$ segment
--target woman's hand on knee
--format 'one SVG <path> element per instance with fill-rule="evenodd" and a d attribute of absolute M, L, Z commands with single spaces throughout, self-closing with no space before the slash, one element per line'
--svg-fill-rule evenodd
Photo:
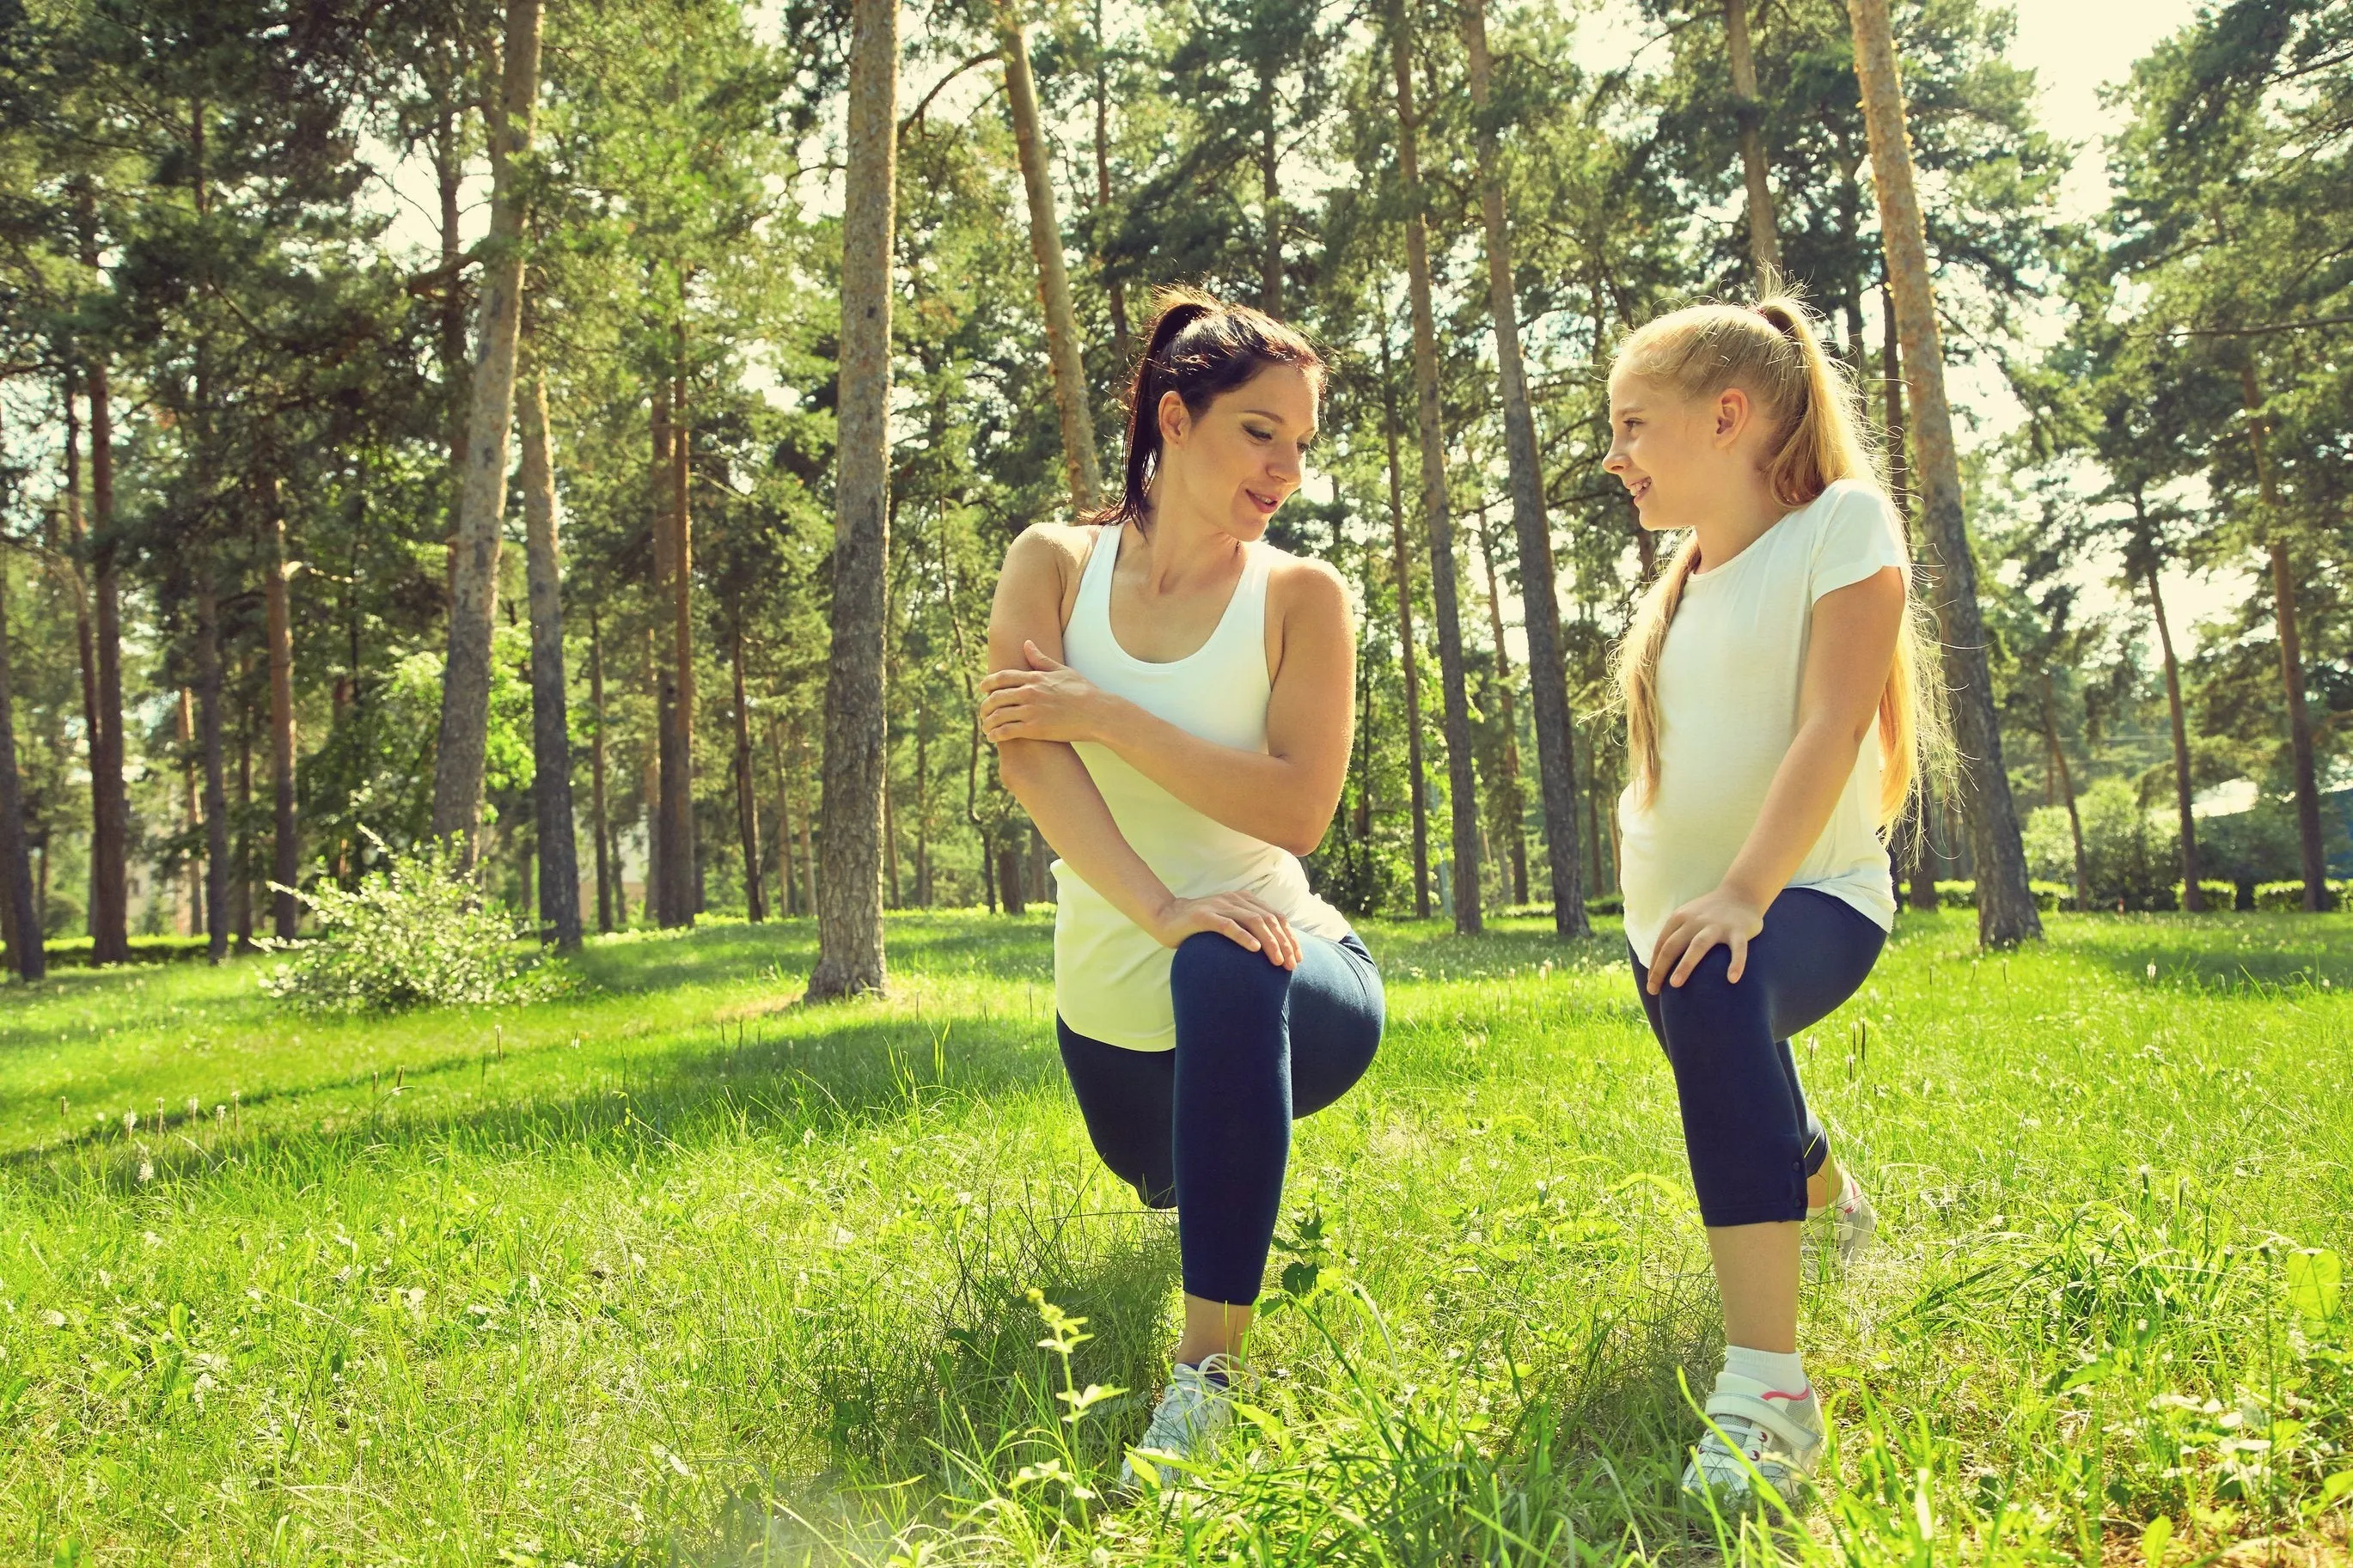
<path fill-rule="evenodd" d="M 1749 942 L 1763 930 L 1763 910 L 1746 897 L 1720 887 L 1674 910 L 1665 923 L 1647 965 L 1650 994 L 1660 994 L 1663 984 L 1681 987 L 1711 949 L 1722 944 L 1728 952 L 1727 982 L 1737 983 L 1744 975 Z"/>
<path fill-rule="evenodd" d="M 1194 899 L 1172 898 L 1160 912 L 1152 934 L 1166 947 L 1178 948 L 1187 937 L 1200 932 L 1225 937 L 1247 950 L 1261 953 L 1279 967 L 1295 971 L 1303 956 L 1299 940 L 1283 915 L 1249 892 L 1232 891 Z"/>

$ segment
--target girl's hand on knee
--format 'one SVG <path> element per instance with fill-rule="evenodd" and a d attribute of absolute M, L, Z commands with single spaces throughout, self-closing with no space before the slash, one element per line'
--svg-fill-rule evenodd
<path fill-rule="evenodd" d="M 1197 899 L 1172 899 L 1163 910 L 1152 933 L 1165 947 L 1176 948 L 1189 936 L 1199 932 L 1223 936 L 1250 951 L 1261 952 L 1271 963 L 1287 970 L 1296 970 L 1302 956 L 1301 943 L 1282 914 L 1249 893 L 1234 890 Z"/>
<path fill-rule="evenodd" d="M 1728 983 L 1737 983 L 1744 975 L 1748 944 L 1763 927 L 1763 910 L 1746 898 L 1721 887 L 1678 908 L 1668 919 L 1648 963 L 1648 990 L 1655 996 L 1664 985 L 1681 987 L 1710 950 L 1719 944 L 1729 951 Z"/>

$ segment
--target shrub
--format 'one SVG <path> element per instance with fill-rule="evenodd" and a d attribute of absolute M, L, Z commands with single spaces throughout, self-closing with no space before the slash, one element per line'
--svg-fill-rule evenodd
<path fill-rule="evenodd" d="M 2263 910 L 2300 911 L 2303 908 L 2304 883 L 2299 879 L 2271 881 L 2259 884 L 2254 890 L 2254 908 Z M 2353 892 L 2353 881 L 2332 881 L 2325 884 L 2330 892 L 2329 905 L 2331 909 L 2341 910 L 2348 907 L 2348 892 Z"/>
<path fill-rule="evenodd" d="M 2147 809 L 2134 787 L 2121 777 L 2097 780 L 2076 798 L 2082 824 L 2090 894 L 2094 907 L 2104 909 L 2156 910 L 2178 908 L 2177 887 L 2179 865 L 2177 822 L 2172 814 Z M 2024 845 L 2031 876 L 2066 886 L 2067 907 L 2072 908 L 2074 868 L 2072 830 L 2063 806 L 2043 806 L 2032 811 L 2024 826 Z"/>
<path fill-rule="evenodd" d="M 437 843 L 411 852 L 386 852 L 382 868 L 365 874 L 354 889 L 324 883 L 300 894 L 317 926 L 316 935 L 290 942 L 265 941 L 262 945 L 290 956 L 260 978 L 264 993 L 305 1011 L 388 1012 L 426 1005 L 501 1004 L 533 999 L 565 988 L 564 971 L 542 963 L 517 942 L 522 929 L 503 907 L 485 899 L 452 861 L 448 848 Z M 382 852 L 383 840 L 367 835 Z"/>

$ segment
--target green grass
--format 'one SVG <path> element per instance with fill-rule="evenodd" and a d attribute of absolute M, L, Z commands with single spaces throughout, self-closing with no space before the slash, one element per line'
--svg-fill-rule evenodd
<path fill-rule="evenodd" d="M 1277 1291 L 1252 1345 L 1254 1422 L 1179 1502 L 1124 1504 L 1099 1494 L 1162 1369 L 1177 1290 L 1173 1232 L 1096 1166 L 1053 1053 L 1046 924 L 961 915 L 892 919 L 893 997 L 828 1009 L 794 1005 L 814 954 L 804 923 L 597 942 L 577 963 L 592 992 L 522 1009 L 342 1023 L 275 1011 L 245 965 L 65 973 L 0 1008 L 0 1558 L 49 1563 L 999 1562 L 1576 1563 L 1713 1555 L 1717 1526 L 1678 1505 L 1672 1485 L 1719 1337 L 1665 1069 L 1636 1008 L 1615 932 L 1565 952 L 1531 921 L 1464 942 L 1421 925 L 1367 929 L 1389 980 L 1390 1032 L 1370 1076 L 1297 1141 Z M 1804 1342 L 1841 1435 L 1828 1501 L 1793 1529 L 1732 1539 L 1735 1554 L 1915 1564 L 1946 1561 L 2344 1562 L 2353 1424 L 2348 1306 L 2328 1272 L 2353 1240 L 2353 918 L 2055 916 L 2047 950 L 1979 959 L 1962 912 L 1907 921 L 1863 995 L 1798 1045 L 1810 1091 L 1882 1209 L 1883 1247 L 1852 1275 L 1810 1281 Z M 1029 1288 L 1092 1335 L 1057 1353 Z M 1057 1391 L 1120 1387 L 1068 1423 Z"/>

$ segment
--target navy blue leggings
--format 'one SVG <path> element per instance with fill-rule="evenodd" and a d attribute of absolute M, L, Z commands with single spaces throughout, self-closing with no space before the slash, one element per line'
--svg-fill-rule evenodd
<path fill-rule="evenodd" d="M 1377 1052 L 1385 1016 L 1382 983 L 1366 949 L 1353 933 L 1338 941 L 1301 934 L 1302 962 L 1290 972 L 1221 935 L 1197 932 L 1177 947 L 1170 969 L 1176 1044 L 1170 1051 L 1134 1051 L 1078 1035 L 1057 1016 L 1060 1048 L 1093 1145 L 1104 1163 L 1154 1208 L 1176 1207 L 1184 1289 L 1205 1300 L 1248 1306 L 1258 1299 L 1279 1211 L 1293 1121 L 1334 1103 L 1362 1076 Z"/>
<path fill-rule="evenodd" d="M 1886 934 L 1873 920 L 1841 899 L 1810 889 L 1791 888 L 1778 896 L 1765 913 L 1763 929 L 1749 945 L 1743 979 L 1728 982 L 1729 950 L 1716 946 L 1703 958 L 1681 987 L 1666 985 L 1653 997 L 1641 954 L 1632 965 L 1644 1008 L 1674 1072 L 1689 1161 L 1704 1222 L 1710 1228 L 1803 1219 L 1806 1181 L 1828 1157 L 1827 1138 L 1805 1102 L 1788 1039 L 1828 1016 L 1861 988 L 1883 944 Z"/>

